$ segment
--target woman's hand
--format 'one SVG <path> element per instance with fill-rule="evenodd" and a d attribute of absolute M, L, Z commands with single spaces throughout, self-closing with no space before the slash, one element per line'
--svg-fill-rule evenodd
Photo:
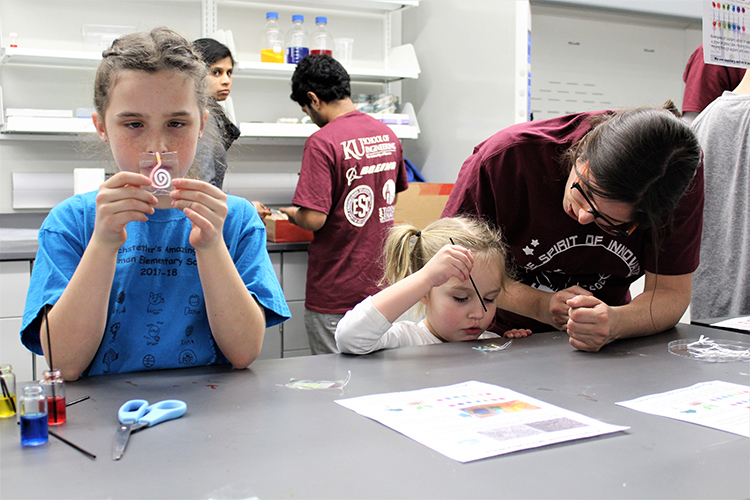
<path fill-rule="evenodd" d="M 567 331 L 570 337 L 568 342 L 575 348 L 584 351 L 596 352 L 613 339 L 612 333 L 612 308 L 596 297 L 580 295 L 567 300 L 567 304 L 569 308 L 567 327 Z"/>
<path fill-rule="evenodd" d="M 549 304 L 547 308 L 550 317 L 543 321 L 549 324 L 560 330 L 565 331 L 569 320 L 569 313 L 570 307 L 567 302 L 571 299 L 578 296 L 593 296 L 592 293 L 578 286 L 573 286 L 549 295 Z"/>
<path fill-rule="evenodd" d="M 223 225 L 228 212 L 227 195 L 217 187 L 203 181 L 192 179 L 179 178 L 173 180 L 174 191 L 170 193 L 173 207 L 182 210 L 191 222 L 193 227 L 189 239 L 190 243 L 196 250 L 209 248 L 219 244 L 223 244 Z"/>
<path fill-rule="evenodd" d="M 448 282 L 453 276 L 462 281 L 469 279 L 471 269 L 473 268 L 474 260 L 470 250 L 457 245 L 446 245 L 438 251 L 418 273 L 425 275 L 434 288 Z"/>
<path fill-rule="evenodd" d="M 513 329 L 505 332 L 503 337 L 512 338 L 521 338 L 526 337 L 532 335 L 532 331 L 528 329 Z"/>
<path fill-rule="evenodd" d="M 140 188 L 151 184 L 150 179 L 142 174 L 122 171 L 112 176 L 102 184 L 96 197 L 96 217 L 94 231 L 91 239 L 113 248 L 119 248 L 124 244 L 127 238 L 125 227 L 131 221 L 147 222 L 147 215 L 153 214 L 158 200 L 154 195 Z"/>

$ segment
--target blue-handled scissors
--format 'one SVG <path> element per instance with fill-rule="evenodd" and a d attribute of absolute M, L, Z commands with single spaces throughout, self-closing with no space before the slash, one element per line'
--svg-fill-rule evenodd
<path fill-rule="evenodd" d="M 121 423 L 116 434 L 113 446 L 113 460 L 119 460 L 123 455 L 131 433 L 147 427 L 152 426 L 167 420 L 179 418 L 186 412 L 187 406 L 185 402 L 178 400 L 166 400 L 150 405 L 147 400 L 138 399 L 128 401 L 121 406 L 118 412 L 118 417 Z"/>

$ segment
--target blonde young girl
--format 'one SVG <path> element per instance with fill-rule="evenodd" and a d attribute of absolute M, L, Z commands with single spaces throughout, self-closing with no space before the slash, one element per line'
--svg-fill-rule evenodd
<path fill-rule="evenodd" d="M 339 323 L 335 335 L 338 349 L 342 352 L 356 354 L 367 354 L 381 349 L 498 337 L 495 333 L 485 331 L 494 318 L 496 309 L 495 300 L 507 283 L 505 247 L 499 234 L 482 221 L 461 217 L 440 219 L 419 232 L 414 226 L 404 225 L 394 227 L 387 240 L 384 252 L 386 260 L 385 279 L 392 284 L 377 294 L 366 299 L 346 314 Z M 393 322 L 418 302 L 425 308 L 425 319 L 418 323 L 407 321 Z M 531 333 L 527 330 L 514 330 L 505 333 L 510 337 L 523 337 Z M 471 284 L 470 275 L 477 289 Z"/>
<path fill-rule="evenodd" d="M 98 136 L 109 145 L 120 172 L 107 179 L 97 191 L 69 198 L 51 211 L 39 232 L 39 247 L 27 299 L 21 334 L 23 343 L 35 353 L 47 356 L 69 381 L 87 375 L 229 363 L 237 368 L 247 367 L 260 353 L 265 328 L 288 319 L 289 313 L 265 247 L 265 229 L 253 206 L 246 200 L 225 195 L 220 189 L 189 175 L 207 116 L 205 85 L 206 68 L 187 40 L 164 27 L 149 32 L 123 36 L 104 52 L 96 77 L 94 122 Z M 166 159 L 167 153 L 178 158 L 166 166 L 172 178 L 172 190 L 152 193 L 149 175 L 157 165 L 141 163 L 144 154 Z"/>

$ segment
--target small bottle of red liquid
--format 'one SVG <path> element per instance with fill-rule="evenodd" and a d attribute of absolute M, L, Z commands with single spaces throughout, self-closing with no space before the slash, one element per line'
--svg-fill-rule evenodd
<path fill-rule="evenodd" d="M 49 425 L 57 425 L 66 422 L 66 409 L 65 386 L 59 370 L 49 370 L 43 372 L 43 378 L 40 382 L 44 392 L 44 395 L 47 400 L 47 412 Z"/>
<path fill-rule="evenodd" d="M 316 26 L 310 37 L 310 54 L 316 55 L 325 54 L 332 56 L 334 47 L 334 40 L 327 28 L 327 17 L 320 16 L 315 18 Z"/>

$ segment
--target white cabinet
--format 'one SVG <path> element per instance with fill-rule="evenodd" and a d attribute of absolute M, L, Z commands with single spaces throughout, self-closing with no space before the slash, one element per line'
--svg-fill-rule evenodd
<path fill-rule="evenodd" d="M 282 337 L 282 357 L 291 357 L 311 354 L 309 343 L 304 322 L 304 306 L 308 253 L 304 252 L 284 252 L 283 257 L 283 263 L 281 283 L 289 307 L 293 317 L 283 324 L 281 329 Z"/>
<path fill-rule="evenodd" d="M 34 355 L 21 344 L 20 333 L 26 295 L 30 281 L 31 261 L 25 260 L 0 262 L 0 364 L 12 364 L 18 382 L 34 380 L 33 365 Z"/>
<path fill-rule="evenodd" d="M 278 279 L 282 287 L 292 317 L 280 325 L 266 329 L 263 348 L 258 359 L 274 359 L 284 357 L 302 356 L 311 354 L 304 322 L 304 306 L 306 278 L 308 255 L 306 249 L 295 251 L 272 252 L 269 254 Z"/>

